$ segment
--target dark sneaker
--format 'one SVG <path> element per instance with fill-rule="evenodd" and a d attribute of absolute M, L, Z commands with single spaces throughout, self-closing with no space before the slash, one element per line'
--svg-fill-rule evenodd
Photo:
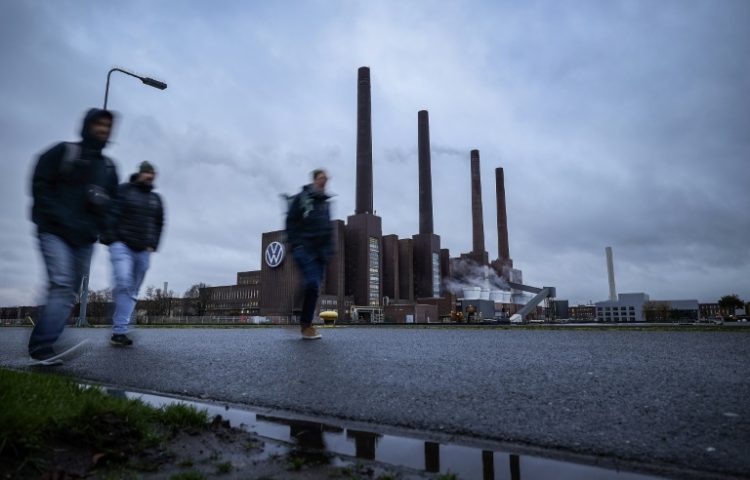
<path fill-rule="evenodd" d="M 124 334 L 113 334 L 110 339 L 110 343 L 115 346 L 131 346 L 134 342 Z"/>
<path fill-rule="evenodd" d="M 30 353 L 31 365 L 50 366 L 55 366 L 62 365 L 63 361 L 60 359 L 58 354 L 50 347 L 47 347 L 37 350 L 32 353 Z"/>
<path fill-rule="evenodd" d="M 304 327 L 301 330 L 302 339 L 307 340 L 312 340 L 321 339 L 322 337 L 318 332 L 316 328 L 311 325 L 310 326 Z"/>

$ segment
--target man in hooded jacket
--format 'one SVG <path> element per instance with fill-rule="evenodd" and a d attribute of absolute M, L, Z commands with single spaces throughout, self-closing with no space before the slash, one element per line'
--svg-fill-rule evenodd
<path fill-rule="evenodd" d="M 115 346 L 131 346 L 133 342 L 127 335 L 129 323 L 137 301 L 137 295 L 150 265 L 150 255 L 157 250 L 159 244 L 164 223 L 164 211 L 161 197 L 153 191 L 156 172 L 152 164 L 144 160 L 139 166 L 138 172 L 132 175 L 129 181 L 119 186 L 117 198 L 110 212 L 109 227 L 107 233 L 102 236 L 102 242 L 109 245 L 114 281 L 113 293 L 115 306 L 113 317 L 113 334 L 110 339 L 110 343 Z"/>
<path fill-rule="evenodd" d="M 114 118 L 110 111 L 91 108 L 84 117 L 81 133 L 82 141 L 75 143 L 59 143 L 48 150 L 39 157 L 32 178 L 32 193 L 33 197 L 32 220 L 36 224 L 40 249 L 47 269 L 48 285 L 46 303 L 29 339 L 28 349 L 32 360 L 43 362 L 57 355 L 53 346 L 60 336 L 69 317 L 84 275 L 88 273 L 94 244 L 106 223 L 106 215 L 117 189 L 118 179 L 115 164 L 101 153 L 109 140 Z"/>
<path fill-rule="evenodd" d="M 300 322 L 302 338 L 306 340 L 321 339 L 320 335 L 312 324 L 322 279 L 329 260 L 333 252 L 333 229 L 330 218 L 329 197 L 325 190 L 328 178 L 325 170 L 317 169 L 312 174 L 313 182 L 303 187 L 300 193 L 293 197 L 287 214 L 286 225 L 286 235 L 294 260 L 302 275 L 304 297 Z"/>

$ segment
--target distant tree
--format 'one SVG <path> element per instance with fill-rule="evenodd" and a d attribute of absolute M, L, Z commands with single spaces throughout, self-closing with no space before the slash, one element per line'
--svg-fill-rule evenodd
<path fill-rule="evenodd" d="M 146 287 L 144 306 L 148 316 L 168 316 L 171 314 L 173 303 L 175 296 L 174 291 L 170 290 L 164 291 L 160 288 L 157 288 L 152 285 Z"/>
<path fill-rule="evenodd" d="M 188 300 L 187 304 L 190 314 L 201 316 L 205 315 L 210 297 L 209 290 L 205 290 L 211 286 L 201 282 L 193 285 L 184 293 L 183 298 Z"/>
<path fill-rule="evenodd" d="M 742 301 L 737 294 L 732 294 L 730 295 L 726 295 L 720 298 L 718 302 L 720 309 L 725 313 L 729 315 L 733 315 L 736 308 L 745 308 L 745 302 Z"/>
<path fill-rule="evenodd" d="M 110 306 L 113 299 L 112 290 L 108 288 L 97 290 L 93 290 L 89 292 L 87 311 L 87 316 L 94 318 L 102 318 L 107 317 L 110 313 Z"/>

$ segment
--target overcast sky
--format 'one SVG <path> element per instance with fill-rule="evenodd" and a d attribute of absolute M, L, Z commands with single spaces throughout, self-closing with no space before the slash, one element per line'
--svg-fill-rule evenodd
<path fill-rule="evenodd" d="M 41 300 L 46 280 L 30 216 L 30 175 L 37 155 L 57 141 L 76 140 L 83 111 L 102 104 L 107 70 L 117 65 L 168 82 L 168 90 L 159 91 L 121 74 L 113 74 L 108 105 L 120 115 L 108 150 L 124 179 L 144 159 L 158 168 L 157 189 L 166 203 L 166 231 L 144 285 L 168 286 L 180 295 L 193 284 L 233 285 L 237 271 L 259 269 L 261 232 L 282 228 L 284 210 L 278 194 L 296 192 L 316 166 L 330 170 L 334 217 L 344 219 L 354 211 L 357 67 L 370 66 L 372 82 L 374 204 L 385 232 L 407 237 L 418 232 L 417 111 L 430 110 L 435 231 L 454 257 L 471 249 L 469 150 L 480 149 L 487 251 L 497 258 L 494 168 L 505 168 L 510 253 L 526 284 L 557 286 L 558 296 L 574 303 L 604 300 L 608 295 L 605 246 L 613 246 L 617 292 L 646 292 L 653 299 L 696 299 L 710 303 L 730 292 L 750 301 L 750 2 L 745 0 L 543 1 L 284 1 L 250 2 L 4 0 L 0 4 L 0 306 L 32 304 Z M 91 288 L 100 289 L 110 285 L 109 253 L 99 244 L 93 255 Z"/>

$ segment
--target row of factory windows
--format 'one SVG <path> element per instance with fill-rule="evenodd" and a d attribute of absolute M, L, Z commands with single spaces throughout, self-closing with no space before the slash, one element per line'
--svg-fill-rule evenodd
<path fill-rule="evenodd" d="M 258 307 L 258 301 L 252 301 L 250 302 L 244 302 L 239 305 L 235 303 L 223 303 L 225 302 L 217 303 L 211 302 L 207 304 L 207 309 L 210 310 L 222 309 L 237 308 L 243 308 Z"/>
<path fill-rule="evenodd" d="M 618 307 L 614 306 L 616 307 L 597 307 L 597 310 L 601 313 L 602 311 L 607 312 L 625 312 L 629 311 L 630 312 L 634 312 L 635 310 L 634 306 L 624 306 Z"/>
<path fill-rule="evenodd" d="M 211 295 L 211 299 L 218 300 L 248 299 L 253 298 L 259 298 L 260 291 L 257 289 L 248 290 L 250 289 L 232 289 L 230 290 L 223 290 L 213 291 Z"/>
<path fill-rule="evenodd" d="M 606 314 L 604 317 L 604 321 L 609 321 L 622 322 L 626 321 L 635 322 L 636 318 L 633 316 L 611 316 L 610 314 Z"/>

